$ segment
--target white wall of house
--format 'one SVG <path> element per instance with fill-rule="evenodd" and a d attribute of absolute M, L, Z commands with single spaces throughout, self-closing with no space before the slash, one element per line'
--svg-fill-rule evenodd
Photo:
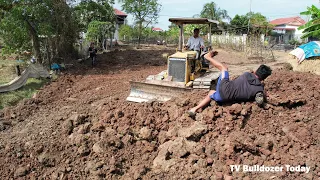
<path fill-rule="evenodd" d="M 295 29 L 294 32 L 294 38 L 299 41 L 302 41 L 301 36 L 302 38 L 303 32 L 303 30 L 299 30 L 299 28 L 298 30 L 299 26 L 285 25 L 286 24 L 282 25 L 274 26 L 277 28 L 286 28 Z M 293 30 L 290 30 L 286 31 L 280 30 L 274 30 L 274 31 L 279 33 L 282 34 L 289 34 L 287 33 Z"/>
<path fill-rule="evenodd" d="M 295 32 L 295 39 L 299 41 L 302 41 L 301 36 L 302 38 L 303 32 L 303 30 L 298 30 L 299 26 L 292 26 L 288 25 L 285 27 L 291 28 L 295 28 L 296 29 Z"/>
<path fill-rule="evenodd" d="M 117 40 L 118 42 L 119 38 L 119 25 L 120 24 L 116 23 L 116 28 L 114 36 L 115 40 Z"/>

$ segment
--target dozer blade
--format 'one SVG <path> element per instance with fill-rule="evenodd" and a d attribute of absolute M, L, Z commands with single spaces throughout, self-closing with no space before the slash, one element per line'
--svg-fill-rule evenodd
<path fill-rule="evenodd" d="M 183 87 L 171 86 L 167 85 L 142 82 L 138 82 L 130 81 L 131 89 L 130 94 L 127 98 L 126 100 L 128 101 L 141 103 L 142 102 L 146 102 L 157 101 L 164 102 L 169 100 L 173 97 L 176 97 L 180 95 L 184 92 L 191 92 L 192 89 Z"/>
<path fill-rule="evenodd" d="M 218 71 L 211 71 L 213 70 L 210 71 L 203 75 L 195 79 L 193 83 L 193 88 L 196 89 L 210 89 L 210 88 L 212 81 L 213 81 L 219 78 L 220 74 L 220 72 Z"/>

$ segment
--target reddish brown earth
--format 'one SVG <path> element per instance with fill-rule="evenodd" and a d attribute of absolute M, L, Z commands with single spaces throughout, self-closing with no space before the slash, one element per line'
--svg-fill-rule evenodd
<path fill-rule="evenodd" d="M 206 95 L 206 91 L 195 91 L 165 103 L 158 102 L 138 104 L 124 101 L 129 92 L 129 79 L 142 80 L 150 74 L 158 73 L 165 68 L 165 62 L 160 55 L 165 52 L 173 53 L 169 50 L 134 50 L 118 51 L 99 56 L 99 68 L 91 69 L 82 64 L 67 72 L 56 81 L 43 88 L 34 98 L 23 101 L 15 107 L 3 109 L 0 113 L 0 179 L 145 179 L 222 179 L 230 177 L 237 179 L 320 179 L 320 125 L 319 121 L 320 87 L 319 76 L 282 70 L 275 70 L 272 76 L 267 79 L 266 87 L 269 97 L 269 102 L 263 109 L 252 103 L 217 106 L 213 101 L 210 106 L 197 115 L 194 121 L 184 113 Z M 253 173 L 231 172 L 229 164 L 250 165 L 281 166 L 287 165 L 298 166 L 311 166 L 310 173 L 292 173 L 284 171 L 280 173 Z"/>

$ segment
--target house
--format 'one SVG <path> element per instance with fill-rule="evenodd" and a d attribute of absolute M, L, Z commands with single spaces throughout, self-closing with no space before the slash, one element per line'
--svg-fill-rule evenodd
<path fill-rule="evenodd" d="M 306 21 L 300 17 L 298 15 L 297 17 L 293 17 L 283 18 L 276 19 L 269 22 L 270 24 L 274 25 L 273 32 L 276 33 L 279 39 L 279 43 L 282 43 L 287 44 L 292 40 L 302 41 L 301 38 L 303 34 L 303 30 L 298 30 L 299 27 L 307 23 L 306 22 Z"/>
<path fill-rule="evenodd" d="M 125 20 L 127 16 L 127 14 L 115 8 L 114 7 L 114 12 L 116 16 L 117 20 L 116 18 L 116 30 L 114 35 L 114 39 L 117 41 L 119 38 L 119 29 L 121 25 L 125 24 Z"/>
<path fill-rule="evenodd" d="M 152 31 L 160 32 L 164 31 L 160 28 L 155 27 L 151 29 L 153 30 Z"/>

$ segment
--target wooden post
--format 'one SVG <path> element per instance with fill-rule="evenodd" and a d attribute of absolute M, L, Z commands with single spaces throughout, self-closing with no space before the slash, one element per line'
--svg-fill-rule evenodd
<path fill-rule="evenodd" d="M 21 74 L 20 68 L 18 64 L 16 67 L 16 72 L 17 76 L 20 76 Z"/>
<path fill-rule="evenodd" d="M 109 36 L 110 38 L 110 51 L 112 48 L 112 33 L 108 34 L 111 36 Z"/>
<path fill-rule="evenodd" d="M 183 39 L 183 24 L 180 24 L 179 26 L 180 30 L 179 39 L 179 46 L 178 51 L 182 52 L 183 46 L 182 48 L 183 41 L 182 37 Z"/>
<path fill-rule="evenodd" d="M 212 30 L 211 25 L 210 23 L 209 26 L 209 49 L 213 48 L 212 47 L 212 33 L 211 28 Z"/>

